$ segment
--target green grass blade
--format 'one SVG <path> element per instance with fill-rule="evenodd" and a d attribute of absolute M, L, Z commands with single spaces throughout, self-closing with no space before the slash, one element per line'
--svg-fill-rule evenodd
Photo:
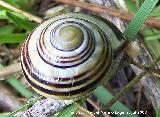
<path fill-rule="evenodd" d="M 131 12 L 136 13 L 138 10 L 136 6 L 133 2 L 134 1 L 129 0 L 125 0 L 125 5 L 126 3 L 127 9 Z"/>
<path fill-rule="evenodd" d="M 12 76 L 8 76 L 6 80 L 9 84 L 13 86 L 20 94 L 27 98 L 31 98 L 33 95 L 33 93 L 27 89 L 26 88 L 24 85 L 19 82 L 16 78 Z"/>
<path fill-rule="evenodd" d="M 8 113 L 2 113 L 4 114 L 0 114 L 0 117 L 7 117 L 8 115 Z"/>
<path fill-rule="evenodd" d="M 154 35 L 155 33 L 159 33 L 158 32 L 154 32 L 157 30 L 153 31 L 155 30 L 152 28 L 150 28 L 144 27 L 144 29 L 140 31 L 140 34 L 144 36 L 145 38 L 149 36 Z"/>
<path fill-rule="evenodd" d="M 10 33 L 6 34 L 0 34 L 0 43 L 18 43 L 22 42 L 26 39 L 28 34 L 24 33 L 14 33 L 16 34 L 12 33 L 8 34 Z"/>
<path fill-rule="evenodd" d="M 78 103 L 74 103 L 70 105 L 69 105 L 65 108 L 64 109 L 64 110 L 60 112 L 57 116 L 58 117 L 72 117 L 72 116 L 74 113 L 80 106 Z"/>
<path fill-rule="evenodd" d="M 145 0 L 136 0 L 135 3 L 136 1 L 136 5 L 139 9 L 140 8 L 144 1 Z"/>
<path fill-rule="evenodd" d="M 28 10 L 28 6 L 31 4 L 32 4 L 33 1 L 29 0 L 6 0 L 4 1 L 15 7 L 19 9 L 21 9 Z M 31 9 L 30 7 L 29 9 Z"/>
<path fill-rule="evenodd" d="M 160 108 L 159 108 L 156 113 L 156 117 L 160 117 Z"/>
<path fill-rule="evenodd" d="M 151 28 L 154 33 L 160 33 L 160 30 L 159 30 L 155 28 Z"/>
<path fill-rule="evenodd" d="M 160 54 L 160 45 L 159 40 L 154 40 L 150 41 L 146 41 L 146 42 L 148 46 L 153 52 L 156 57 L 158 57 Z"/>
<path fill-rule="evenodd" d="M 4 10 L 0 10 L 0 19 L 8 19 L 7 15 L 5 14 L 8 13 Z"/>
<path fill-rule="evenodd" d="M 0 10 L 2 10 L 11 11 L 11 10 L 7 8 L 0 5 Z"/>
<path fill-rule="evenodd" d="M 13 22 L 22 28 L 29 31 L 32 31 L 35 26 L 37 26 L 37 24 L 31 21 L 26 17 L 23 15 L 22 14 L 11 11 L 6 10 L 8 11 L 4 10 L 0 10 L 0 19 L 6 19 L 10 18 Z"/>
<path fill-rule="evenodd" d="M 69 105 L 59 112 L 59 114 L 55 117 L 73 117 L 71 116 L 75 113 L 73 112 L 76 112 L 77 109 L 83 104 L 86 99 L 85 98 L 81 98 L 81 99 L 77 101 L 72 104 Z"/>
<path fill-rule="evenodd" d="M 31 22 L 28 18 L 24 16 L 19 13 L 13 12 L 7 12 L 7 16 L 15 22 L 15 24 L 19 25 L 20 27 L 29 31 L 32 31 L 35 26 L 37 26 L 37 24 L 33 22 Z"/>
<path fill-rule="evenodd" d="M 156 57 L 158 57 L 160 54 L 160 41 L 159 43 L 160 37 L 160 31 L 154 28 L 147 28 L 147 27 L 140 32 L 142 36 L 143 34 L 145 42 L 147 45 L 151 50 Z"/>
<path fill-rule="evenodd" d="M 144 39 L 147 41 L 159 40 L 158 39 L 160 40 L 160 33 L 156 34 L 149 36 L 148 36 Z"/>
<path fill-rule="evenodd" d="M 130 110 L 128 108 L 118 101 L 114 104 L 113 104 L 111 108 L 109 109 L 114 112 L 115 112 L 115 111 L 120 113 L 115 115 L 118 117 L 139 117 L 137 115 L 133 114 L 134 113 Z M 103 86 L 100 86 L 96 88 L 97 89 L 93 91 L 93 93 L 100 101 L 103 105 L 107 104 L 113 97 L 110 92 L 106 90 Z M 121 116 L 120 114 L 121 112 Z"/>
<path fill-rule="evenodd" d="M 150 14 L 151 12 L 154 8 L 158 2 L 160 0 L 145 0 L 143 4 L 142 4 L 140 8 L 132 19 L 132 20 L 129 24 L 124 32 L 124 34 L 128 39 L 130 41 L 134 41 L 135 39 L 135 37 L 143 25 L 146 20 Z"/>
<path fill-rule="evenodd" d="M 150 16 L 153 17 L 160 17 L 160 7 L 155 8 L 151 13 Z"/>
<path fill-rule="evenodd" d="M 16 2 L 15 0 L 5 0 L 5 2 L 6 2 L 13 6 L 17 8 L 19 8 L 19 6 Z"/>
<path fill-rule="evenodd" d="M 0 35 L 3 34 L 10 34 L 14 31 L 15 27 L 14 25 L 7 25 L 0 27 Z"/>
<path fill-rule="evenodd" d="M 30 106 L 36 103 L 37 101 L 42 99 L 43 97 L 44 96 L 40 96 L 38 97 L 32 97 L 28 100 L 29 102 L 20 107 L 20 108 L 10 113 L 8 113 L 7 117 L 13 117 L 16 113 L 21 112 L 28 108 Z M 29 101 L 29 100 L 30 100 L 31 101 Z"/>
<path fill-rule="evenodd" d="M 33 8 L 31 7 L 28 9 L 28 6 L 34 1 L 30 0 L 15 0 L 16 4 L 22 9 L 24 10 L 29 10 Z"/>

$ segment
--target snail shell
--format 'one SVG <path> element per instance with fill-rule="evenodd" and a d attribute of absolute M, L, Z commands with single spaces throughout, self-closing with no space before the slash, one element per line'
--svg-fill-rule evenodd
<path fill-rule="evenodd" d="M 21 63 L 23 72 L 26 79 L 33 89 L 40 94 L 44 96 L 53 98 L 58 99 L 70 99 L 85 95 L 95 89 L 104 76 L 107 72 L 110 66 L 113 57 L 111 44 L 110 40 L 116 37 L 112 28 L 113 27 L 108 26 L 105 22 L 96 16 L 79 13 L 69 13 L 65 14 L 59 15 L 45 21 L 32 31 L 23 45 L 21 53 Z"/>

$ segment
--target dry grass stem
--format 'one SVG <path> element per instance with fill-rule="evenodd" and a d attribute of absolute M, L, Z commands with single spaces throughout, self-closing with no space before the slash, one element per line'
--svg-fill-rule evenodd
<path fill-rule="evenodd" d="M 131 21 L 132 17 L 133 19 L 134 14 L 129 13 L 125 11 L 121 11 L 116 9 L 104 7 L 105 6 L 96 5 L 88 3 L 80 2 L 79 2 L 75 0 L 54 0 L 54 1 L 70 5 L 83 8 L 84 9 L 97 13 L 104 14 L 120 18 L 124 20 Z M 160 28 L 160 19 L 152 18 L 148 18 L 145 23 L 150 26 L 154 26 L 155 27 Z"/>
<path fill-rule="evenodd" d="M 38 17 L 24 11 L 16 8 L 5 2 L 1 0 L 0 1 L 0 5 L 11 10 L 19 13 L 29 18 L 29 20 L 36 21 L 34 22 L 41 23 L 42 21 L 42 19 Z"/>
<path fill-rule="evenodd" d="M 12 64 L 8 66 L 4 67 L 0 70 L 0 77 L 6 77 L 7 76 L 21 71 L 21 67 L 20 63 L 14 63 L 16 64 Z"/>

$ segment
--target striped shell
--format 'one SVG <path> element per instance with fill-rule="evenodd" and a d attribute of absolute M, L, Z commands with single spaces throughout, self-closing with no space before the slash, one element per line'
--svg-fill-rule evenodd
<path fill-rule="evenodd" d="M 26 79 L 33 89 L 40 94 L 44 96 L 53 98 L 58 99 L 70 99 L 85 95 L 95 89 L 104 76 L 107 72 L 111 64 L 112 58 L 112 48 L 110 42 L 111 39 L 116 37 L 111 27 L 110 27 L 102 20 L 92 15 L 88 15 L 80 13 L 68 13 L 66 14 L 58 15 L 46 21 L 41 24 L 32 32 L 24 43 L 22 48 L 21 55 L 21 61 L 22 69 Z"/>

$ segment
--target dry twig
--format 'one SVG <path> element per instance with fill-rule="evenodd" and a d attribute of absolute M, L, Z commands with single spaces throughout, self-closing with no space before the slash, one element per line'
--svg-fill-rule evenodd
<path fill-rule="evenodd" d="M 53 1 L 59 2 L 70 5 L 83 8 L 84 9 L 97 13 L 104 14 L 120 18 L 124 20 L 131 21 L 131 19 L 132 19 L 134 15 L 130 13 L 123 11 L 118 10 L 116 9 L 104 7 L 105 6 L 96 5 L 88 3 L 80 2 L 73 0 L 55 0 Z M 160 19 L 152 18 L 148 18 L 145 23 L 150 26 L 154 26 L 155 27 L 160 28 Z"/>
<path fill-rule="evenodd" d="M 22 70 L 21 69 L 20 63 L 16 63 L 11 65 L 10 65 L 3 68 L 2 69 L 0 72 L 0 79 L 2 77 L 6 77 L 7 76 L 18 72 Z"/>

